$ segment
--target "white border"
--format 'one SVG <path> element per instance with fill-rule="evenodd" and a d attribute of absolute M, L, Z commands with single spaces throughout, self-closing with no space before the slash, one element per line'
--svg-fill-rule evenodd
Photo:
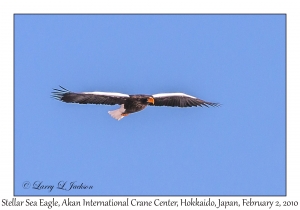
<path fill-rule="evenodd" d="M 50 1 L 30 0 L 2 0 L 0 3 L 0 24 L 1 28 L 0 51 L 1 62 L 0 81 L 2 91 L 0 115 L 1 117 L 1 141 L 0 152 L 1 156 L 0 160 L 1 170 L 1 189 L 0 194 L 2 210 L 2 199 L 12 199 L 13 195 L 13 119 L 13 14 L 18 13 L 203 13 L 207 14 L 212 13 L 278 13 L 287 14 L 287 65 L 288 69 L 287 74 L 287 98 L 288 102 L 287 111 L 287 132 L 288 166 L 287 197 L 253 197 L 257 200 L 297 200 L 300 206 L 299 161 L 299 131 L 300 131 L 298 122 L 299 116 L 298 105 L 299 89 L 299 64 L 300 60 L 299 31 L 299 9 L 297 1 L 253 0 L 226 0 L 202 1 L 196 0 L 192 1 L 184 0 L 186 1 L 171 0 L 167 1 L 157 0 L 146 1 L 136 0 L 109 0 L 101 1 L 97 0 L 73 1 L 54 0 Z M 227 200 L 239 200 L 244 197 L 222 197 Z M 90 197 L 94 199 L 107 200 L 110 197 Z M 139 197 L 140 200 L 153 200 L 153 197 Z M 118 200 L 126 199 L 123 197 L 113 197 Z M 62 201 L 64 197 L 56 197 L 57 200 Z M 24 197 L 16 197 L 22 200 L 27 199 Z M 180 197 L 172 197 L 177 201 Z M 79 197 L 70 197 L 74 200 Z M 169 197 L 163 197 L 165 201 Z M 30 199 L 35 199 L 35 197 L 30 197 Z M 109 209 L 119 209 L 117 207 Z M 286 209 L 282 207 L 279 209 Z"/>

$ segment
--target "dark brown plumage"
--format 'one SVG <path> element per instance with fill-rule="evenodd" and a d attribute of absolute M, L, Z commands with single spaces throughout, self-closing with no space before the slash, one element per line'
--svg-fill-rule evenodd
<path fill-rule="evenodd" d="M 113 111 L 109 111 L 109 114 L 114 118 L 118 120 L 129 114 L 137 112 L 145 109 L 147 105 L 154 106 L 162 106 L 181 107 L 204 106 L 208 107 L 211 106 L 215 107 L 220 105 L 217 103 L 207 102 L 192 96 L 182 93 L 163 93 L 151 95 L 145 95 L 141 94 L 137 95 L 129 95 L 120 93 L 106 92 L 87 92 L 75 93 L 68 90 L 60 86 L 61 89 L 55 89 L 52 96 L 56 99 L 68 103 L 91 104 L 115 105 L 117 104 L 122 106 L 118 109 Z"/>

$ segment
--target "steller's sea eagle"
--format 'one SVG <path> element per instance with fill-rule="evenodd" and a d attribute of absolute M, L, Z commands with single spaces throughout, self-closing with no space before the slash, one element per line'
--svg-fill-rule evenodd
<path fill-rule="evenodd" d="M 90 104 L 121 105 L 119 109 L 112 111 L 107 112 L 114 118 L 119 120 L 128 115 L 142 110 L 148 105 L 153 106 L 163 106 L 180 107 L 205 106 L 207 107 L 212 106 L 214 107 L 219 106 L 219 103 L 215 103 L 204 101 L 193 96 L 182 93 L 162 93 L 151 95 L 146 95 L 142 94 L 132 95 L 125 94 L 112 92 L 85 92 L 75 93 L 68 90 L 60 86 L 61 89 L 54 89 L 52 97 L 58 100 L 68 103 Z"/>

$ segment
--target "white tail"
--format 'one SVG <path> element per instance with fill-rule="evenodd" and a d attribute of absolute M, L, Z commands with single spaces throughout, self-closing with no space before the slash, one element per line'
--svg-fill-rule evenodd
<path fill-rule="evenodd" d="M 119 109 L 111 111 L 108 111 L 108 112 L 113 118 L 117 120 L 121 120 L 124 116 L 122 116 L 122 112 L 123 113 L 125 112 L 124 105 L 125 104 L 122 104 Z"/>

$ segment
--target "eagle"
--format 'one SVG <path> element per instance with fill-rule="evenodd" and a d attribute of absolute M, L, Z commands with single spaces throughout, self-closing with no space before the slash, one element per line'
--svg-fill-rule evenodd
<path fill-rule="evenodd" d="M 144 109 L 148 106 L 158 106 L 181 107 L 196 107 L 198 106 L 203 107 L 203 106 L 207 107 L 211 106 L 216 107 L 220 105 L 219 103 L 208 102 L 197 98 L 193 96 L 182 93 L 162 93 L 151 95 L 140 94 L 130 95 L 121 93 L 111 92 L 80 92 L 78 93 L 72 92 L 59 85 L 60 89 L 53 88 L 52 97 L 60 101 L 68 103 L 89 104 L 117 105 L 121 105 L 120 108 L 112 111 L 107 111 L 114 119 L 119 120 L 126 116 L 133 113 L 138 112 Z"/>

